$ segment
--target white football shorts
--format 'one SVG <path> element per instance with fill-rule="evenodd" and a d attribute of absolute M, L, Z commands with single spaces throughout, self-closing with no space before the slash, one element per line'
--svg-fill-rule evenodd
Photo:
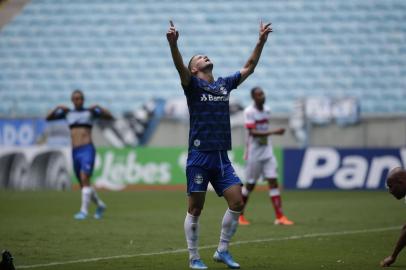
<path fill-rule="evenodd" d="M 277 177 L 277 162 L 276 158 L 273 156 L 269 158 L 264 160 L 256 161 L 251 161 L 247 160 L 245 168 L 245 178 L 248 184 L 255 184 L 261 176 L 265 179 L 276 179 Z"/>

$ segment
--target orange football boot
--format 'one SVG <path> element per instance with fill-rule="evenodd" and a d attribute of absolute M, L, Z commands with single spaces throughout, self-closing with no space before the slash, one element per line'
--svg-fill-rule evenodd
<path fill-rule="evenodd" d="M 249 221 L 245 219 L 244 215 L 240 215 L 239 218 L 239 225 L 249 225 L 250 223 Z"/>
<path fill-rule="evenodd" d="M 275 219 L 274 224 L 277 225 L 293 225 L 294 223 L 293 221 L 289 220 L 286 216 L 282 216 L 282 217 Z"/>

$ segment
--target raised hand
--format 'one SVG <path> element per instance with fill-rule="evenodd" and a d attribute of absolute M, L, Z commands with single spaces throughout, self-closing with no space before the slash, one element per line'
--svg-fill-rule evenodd
<path fill-rule="evenodd" d="M 177 44 L 178 36 L 179 38 L 179 33 L 176 29 L 174 25 L 172 20 L 170 20 L 170 26 L 167 32 L 166 36 L 168 41 L 171 46 Z"/>
<path fill-rule="evenodd" d="M 389 256 L 387 257 L 383 260 L 380 262 L 380 266 L 384 267 L 388 267 L 395 262 L 396 259 L 392 256 Z"/>
<path fill-rule="evenodd" d="M 262 19 L 260 23 L 259 35 L 259 39 L 261 42 L 265 42 L 267 40 L 269 32 L 273 32 L 271 25 L 272 23 L 263 24 Z"/>

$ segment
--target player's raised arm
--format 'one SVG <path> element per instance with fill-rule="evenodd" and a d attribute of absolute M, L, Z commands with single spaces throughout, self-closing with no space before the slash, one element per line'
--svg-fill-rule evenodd
<path fill-rule="evenodd" d="M 247 77 L 253 73 L 261 55 L 262 51 L 263 48 L 267 40 L 268 36 L 268 34 L 273 31 L 272 30 L 271 23 L 263 24 L 262 20 L 260 23 L 259 34 L 259 38 L 253 52 L 244 66 L 240 71 L 241 75 L 241 78 L 239 84 L 241 84 Z"/>
<path fill-rule="evenodd" d="M 58 106 L 52 110 L 47 114 L 46 119 L 48 121 L 53 120 L 60 119 L 64 118 L 66 114 L 69 110 L 69 108 L 63 105 L 60 105 Z"/>
<path fill-rule="evenodd" d="M 191 73 L 188 68 L 184 65 L 183 59 L 178 48 L 177 41 L 179 36 L 179 32 L 176 29 L 172 21 L 170 21 L 170 26 L 166 35 L 170 48 L 173 61 L 176 68 L 179 74 L 181 81 L 182 85 L 186 86 L 190 84 L 189 83 L 191 78 Z"/>

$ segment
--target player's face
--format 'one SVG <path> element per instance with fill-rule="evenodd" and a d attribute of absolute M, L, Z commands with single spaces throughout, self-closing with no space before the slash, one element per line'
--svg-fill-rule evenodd
<path fill-rule="evenodd" d="M 389 191 L 395 198 L 400 199 L 404 198 L 406 194 L 406 186 L 403 182 L 398 179 L 391 179 L 387 181 L 387 184 Z"/>
<path fill-rule="evenodd" d="M 259 89 L 254 92 L 253 98 L 256 105 L 262 106 L 265 102 L 265 95 L 263 91 Z"/>
<path fill-rule="evenodd" d="M 207 56 L 203 55 L 196 55 L 192 60 L 192 73 L 196 73 L 199 71 L 203 71 L 212 70 L 213 68 L 213 64 Z"/>
<path fill-rule="evenodd" d="M 84 103 L 84 96 L 79 93 L 74 93 L 71 98 L 72 102 L 73 103 L 75 108 L 77 109 L 81 109 L 83 107 Z"/>

